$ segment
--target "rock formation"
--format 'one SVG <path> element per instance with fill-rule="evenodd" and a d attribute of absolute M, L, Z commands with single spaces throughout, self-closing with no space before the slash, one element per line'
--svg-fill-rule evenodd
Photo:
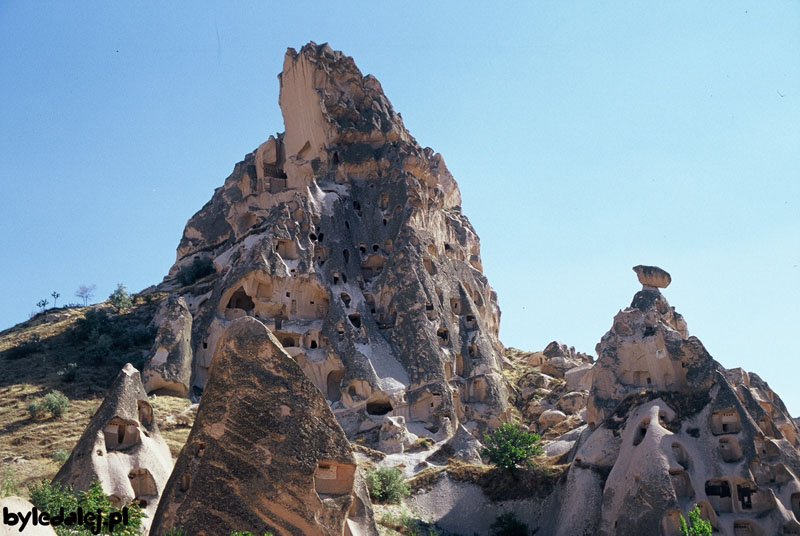
<path fill-rule="evenodd" d="M 162 303 L 154 319 L 154 324 L 159 326 L 154 344 L 142 374 L 144 386 L 148 393 L 154 393 L 160 395 L 187 396 L 191 379 L 192 361 L 191 338 L 192 316 L 183 297 L 172 295 Z"/>
<path fill-rule="evenodd" d="M 405 417 L 408 427 L 417 435 L 452 433 L 460 423 L 477 435 L 497 424 L 506 411 L 506 391 L 500 368 L 502 347 L 497 337 L 500 317 L 495 294 L 482 272 L 478 236 L 460 209 L 460 193 L 441 156 L 416 144 L 372 75 L 363 76 L 351 58 L 324 45 L 309 44 L 298 51 L 288 49 L 280 76 L 280 100 L 286 131 L 271 137 L 241 161 L 209 202 L 189 220 L 177 252 L 177 261 L 160 287 L 184 298 L 189 310 L 181 324 L 166 320 L 160 328 L 174 334 L 154 350 L 147 372 L 181 352 L 168 344 L 179 339 L 191 320 L 192 397 L 203 393 L 213 355 L 225 326 L 246 315 L 263 321 L 328 401 L 349 438 L 364 436 L 375 446 L 384 415 Z"/>
<path fill-rule="evenodd" d="M 172 468 L 172 459 L 168 448 L 160 434 L 138 371 L 130 364 L 126 364 L 113 383 L 100 407 L 93 416 L 69 457 L 54 478 L 55 482 L 72 486 L 77 490 L 87 490 L 95 478 L 101 483 L 103 490 L 115 506 L 120 507 L 132 501 L 138 501 L 147 516 L 142 522 L 146 532 Z"/>
<path fill-rule="evenodd" d="M 758 376 L 737 369 L 726 370 L 713 360 L 697 337 L 689 336 L 686 323 L 657 289 L 670 283 L 667 273 L 655 267 L 638 267 L 634 269 L 645 287 L 633 297 L 632 306 L 618 313 L 611 328 L 598 345 L 586 415 L 588 425 L 577 438 L 572 435 L 571 464 L 567 477 L 558 494 L 559 512 L 543 530 L 556 535 L 595 534 L 605 535 L 680 534 L 679 519 L 696 503 L 719 535 L 751 535 L 800 534 L 800 464 L 798 428 L 779 399 Z"/>
<path fill-rule="evenodd" d="M 356 464 L 348 441 L 320 392 L 265 326 L 254 318 L 245 317 L 228 324 L 218 343 L 193 429 L 179 456 L 153 523 L 153 534 L 163 534 L 172 527 L 179 527 L 196 536 L 226 534 L 236 530 L 262 534 L 267 531 L 282 535 L 344 535 L 346 525 L 350 534 L 370 534 L 371 508 L 362 487 L 354 489 Z"/>

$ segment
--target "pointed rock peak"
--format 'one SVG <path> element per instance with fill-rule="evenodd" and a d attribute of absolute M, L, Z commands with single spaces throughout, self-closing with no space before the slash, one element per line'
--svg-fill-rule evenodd
<path fill-rule="evenodd" d="M 632 268 L 637 275 L 639 281 L 647 290 L 647 287 L 664 288 L 668 287 L 671 282 L 671 277 L 669 273 L 662 269 L 655 266 L 638 265 Z"/>
<path fill-rule="evenodd" d="M 298 52 L 291 48 L 287 51 L 280 79 L 280 104 L 286 129 L 285 140 L 285 152 L 287 159 L 295 158 L 302 161 L 312 161 L 317 158 L 324 162 L 328 160 L 327 150 L 340 143 L 356 144 L 350 157 L 360 159 L 364 156 L 358 152 L 367 152 L 387 142 L 409 138 L 398 115 L 384 94 L 379 82 L 371 75 L 363 76 L 352 58 L 334 50 L 327 44 L 317 45 L 311 41 Z M 346 152 L 338 156 L 346 159 Z"/>

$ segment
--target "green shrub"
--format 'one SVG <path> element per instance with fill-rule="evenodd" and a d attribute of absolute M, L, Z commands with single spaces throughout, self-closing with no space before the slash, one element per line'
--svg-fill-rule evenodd
<path fill-rule="evenodd" d="M 69 335 L 72 341 L 76 343 L 88 341 L 93 333 L 103 334 L 104 333 L 110 333 L 113 328 L 112 318 L 104 311 L 99 309 L 89 309 L 83 318 L 77 319 Z"/>
<path fill-rule="evenodd" d="M 128 308 L 134 303 L 126 288 L 122 283 L 118 283 L 116 290 L 109 295 L 108 299 L 111 305 L 118 313 Z"/>
<path fill-rule="evenodd" d="M 56 390 L 49 393 L 44 397 L 43 402 L 44 409 L 52 414 L 56 418 L 62 416 L 69 403 L 69 399 L 62 393 Z"/>
<path fill-rule="evenodd" d="M 703 519 L 702 520 L 699 507 L 696 503 L 693 508 L 689 511 L 690 525 L 688 527 L 685 519 L 681 513 L 680 517 L 681 527 L 681 536 L 712 536 L 712 526 L 710 522 Z"/>
<path fill-rule="evenodd" d="M 366 476 L 366 481 L 369 492 L 372 499 L 379 503 L 396 504 L 400 503 L 404 497 L 410 493 L 409 487 L 404 480 L 401 471 L 397 468 L 382 467 L 374 471 L 369 471 Z"/>
<path fill-rule="evenodd" d="M 56 449 L 51 453 L 50 457 L 55 461 L 63 464 L 69 457 L 69 452 L 63 449 Z"/>
<path fill-rule="evenodd" d="M 164 536 L 187 536 L 185 530 L 179 527 L 175 527 L 170 529 L 166 532 Z"/>
<path fill-rule="evenodd" d="M 0 479 L 0 497 L 12 496 L 20 496 L 20 491 L 18 485 L 18 480 L 15 468 L 11 466 L 4 466 L 2 476 Z"/>
<path fill-rule="evenodd" d="M 40 418 L 44 416 L 46 412 L 43 402 L 41 400 L 32 401 L 29 405 L 27 409 L 32 419 Z"/>
<path fill-rule="evenodd" d="M 480 453 L 488 458 L 490 462 L 501 468 L 512 469 L 518 464 L 526 463 L 533 456 L 542 453 L 542 447 L 538 443 L 541 437 L 537 434 L 527 431 L 519 423 L 504 423 L 495 430 L 492 435 L 484 434 L 484 440 L 486 447 Z"/>
<path fill-rule="evenodd" d="M 102 511 L 103 519 L 107 521 L 110 514 L 122 510 L 113 506 L 109 498 L 104 495 L 99 481 L 95 479 L 88 490 L 84 492 L 75 492 L 70 488 L 64 487 L 57 483 L 50 483 L 45 480 L 31 487 L 31 501 L 40 511 L 45 512 L 52 516 L 58 514 L 62 507 L 65 513 L 77 511 L 78 507 L 90 512 Z M 113 536 L 132 536 L 139 535 L 141 522 L 144 515 L 140 506 L 136 502 L 127 504 L 129 521 L 129 525 L 118 525 L 113 532 L 109 533 L 106 525 L 102 534 L 109 534 Z M 60 525 L 54 528 L 56 533 L 60 536 L 88 536 L 93 533 L 87 527 Z"/>
<path fill-rule="evenodd" d="M 215 273 L 214 265 L 212 259 L 205 259 L 195 258 L 191 264 L 181 268 L 176 277 L 179 283 L 184 286 L 191 285 L 196 281 L 208 275 Z"/>
<path fill-rule="evenodd" d="M 75 381 L 77 376 L 77 370 L 78 368 L 77 363 L 73 362 L 69 363 L 62 369 L 57 373 L 60 376 L 62 381 L 66 383 L 70 383 Z"/>
<path fill-rule="evenodd" d="M 490 534 L 493 536 L 528 536 L 529 530 L 526 524 L 519 521 L 513 513 L 508 512 L 496 518 L 495 522 L 490 526 Z"/>

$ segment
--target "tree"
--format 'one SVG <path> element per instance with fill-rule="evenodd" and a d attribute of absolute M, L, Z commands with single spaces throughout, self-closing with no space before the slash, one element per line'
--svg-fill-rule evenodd
<path fill-rule="evenodd" d="M 60 293 L 56 292 L 58 291 L 53 291 L 51 294 L 54 300 L 53 304 L 54 308 L 56 307 L 56 303 L 58 298 L 60 297 Z"/>
<path fill-rule="evenodd" d="M 396 467 L 382 467 L 374 471 L 369 471 L 366 475 L 366 482 L 371 498 L 378 502 L 390 504 L 397 504 L 401 502 L 403 498 L 408 495 L 410 491 L 409 487 L 404 481 L 402 472 Z"/>
<path fill-rule="evenodd" d="M 75 296 L 81 298 L 83 301 L 84 306 L 88 305 L 88 301 L 94 296 L 96 285 L 88 285 L 81 284 L 75 292 Z"/>
<path fill-rule="evenodd" d="M 485 434 L 484 439 L 486 446 L 481 453 L 497 466 L 506 469 L 513 469 L 516 465 L 526 462 L 532 457 L 542 452 L 542 447 L 538 443 L 541 437 L 536 433 L 527 431 L 519 423 L 503 423 L 491 435 Z"/>
<path fill-rule="evenodd" d="M 119 312 L 131 306 L 132 304 L 132 299 L 126 288 L 122 283 L 118 283 L 117 288 L 109 297 L 109 301 L 114 309 Z"/>
<path fill-rule="evenodd" d="M 49 302 L 47 299 L 43 299 L 36 303 L 37 307 L 41 308 L 41 312 L 43 312 L 46 310 L 46 306 L 47 306 Z"/>
<path fill-rule="evenodd" d="M 681 529 L 681 536 L 712 536 L 712 526 L 710 522 L 701 518 L 699 506 L 696 503 L 693 508 L 689 511 L 690 525 L 688 527 L 685 519 L 681 513 L 680 517 Z"/>

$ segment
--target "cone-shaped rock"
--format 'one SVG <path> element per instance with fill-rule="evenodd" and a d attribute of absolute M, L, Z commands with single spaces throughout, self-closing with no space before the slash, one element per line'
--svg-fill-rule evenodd
<path fill-rule="evenodd" d="M 242 318 L 231 323 L 221 337 L 192 431 L 179 456 L 153 523 L 153 534 L 162 534 L 172 527 L 179 527 L 196 536 L 226 534 L 236 530 L 262 534 L 268 531 L 283 535 L 342 535 L 353 501 L 355 461 L 348 441 L 321 394 L 265 326 L 255 318 Z"/>
<path fill-rule="evenodd" d="M 135 500 L 141 504 L 147 516 L 142 522 L 146 530 L 154 514 L 172 467 L 172 460 L 169 449 L 160 434 L 138 370 L 130 364 L 126 364 L 113 383 L 100 407 L 91 419 L 68 459 L 54 478 L 54 482 L 72 486 L 77 490 L 87 490 L 95 477 L 99 480 L 104 491 L 118 507 Z"/>
<path fill-rule="evenodd" d="M 177 261 L 160 288 L 182 293 L 192 314 L 193 396 L 201 394 L 221 332 L 234 319 L 249 315 L 264 322 L 328 401 L 350 439 L 380 426 L 384 415 L 403 416 L 414 433 L 432 435 L 463 424 L 475 434 L 487 429 L 506 411 L 506 392 L 500 369 L 499 312 L 495 294 L 482 272 L 479 239 L 460 207 L 460 193 L 441 156 L 412 138 L 374 77 L 362 75 L 351 58 L 324 45 L 310 44 L 286 54 L 280 80 L 280 101 L 286 132 L 273 136 L 244 158 L 204 207 L 189 220 L 178 248 Z"/>

